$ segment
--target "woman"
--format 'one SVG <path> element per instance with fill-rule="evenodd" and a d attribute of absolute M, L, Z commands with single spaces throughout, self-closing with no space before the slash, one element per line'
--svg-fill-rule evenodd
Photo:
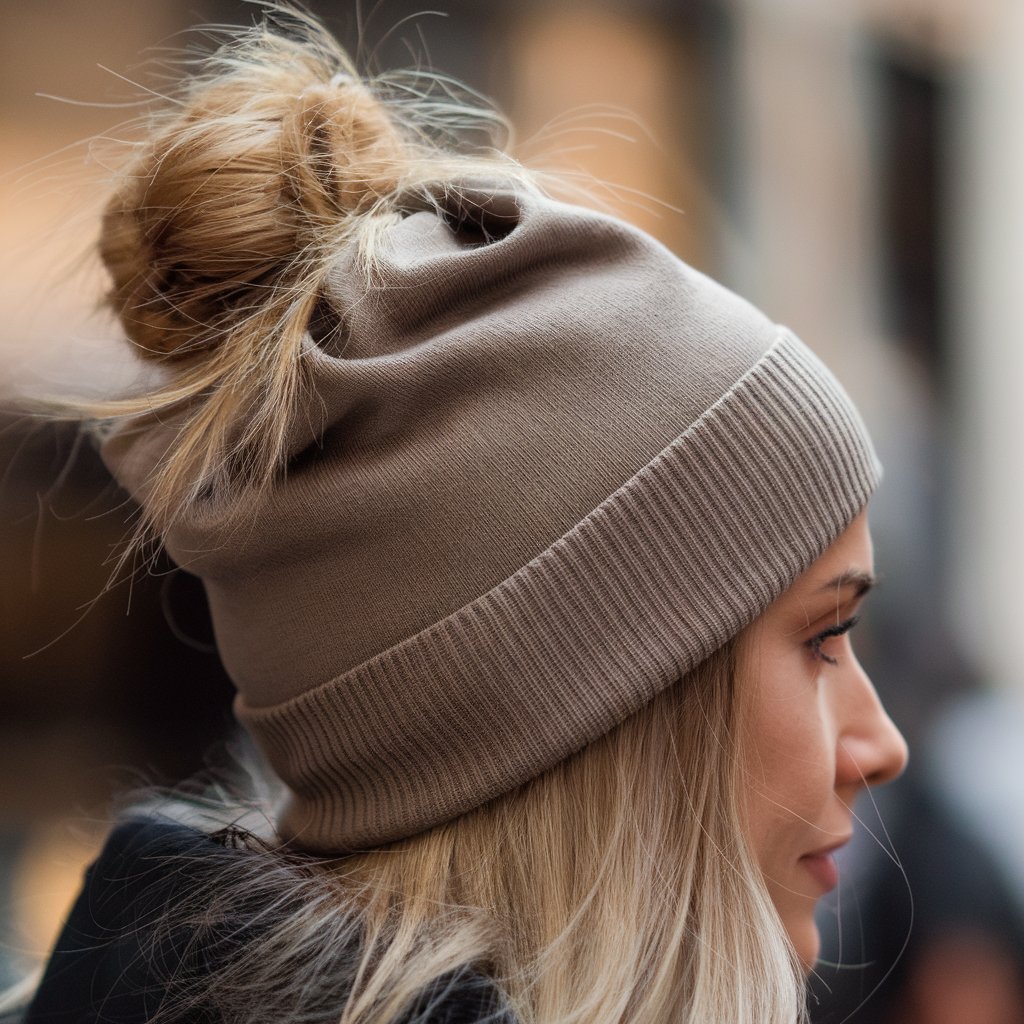
<path fill-rule="evenodd" d="M 89 875 L 26 1018 L 30 1021 L 115 1020 L 631 1022 L 801 1020 L 804 977 L 818 954 L 813 905 L 837 881 L 832 852 L 850 836 L 853 796 L 901 771 L 906 749 L 852 653 L 848 636 L 874 571 L 865 509 L 880 469 L 857 412 L 827 369 L 791 334 L 621 221 L 546 197 L 533 174 L 499 153 L 457 153 L 449 135 L 474 112 L 396 79 L 364 82 L 318 23 L 294 14 L 236 37 L 196 69 L 174 102 L 156 114 L 118 180 L 104 217 L 100 249 L 112 282 L 108 300 L 138 355 L 161 368 L 146 393 L 75 410 L 100 421 L 103 459 L 143 509 L 137 544 L 157 535 L 180 566 L 204 579 L 221 656 L 238 689 L 235 711 L 284 788 L 266 843 L 236 828 L 208 833 L 136 814 L 115 831 Z"/>

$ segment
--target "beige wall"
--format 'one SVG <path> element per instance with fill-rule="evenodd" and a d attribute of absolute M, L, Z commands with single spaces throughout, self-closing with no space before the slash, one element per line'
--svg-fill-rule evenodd
<path fill-rule="evenodd" d="M 132 87 L 120 78 L 139 62 L 142 49 L 160 41 L 175 27 L 173 3 L 152 1 L 132 6 L 116 0 L 92 0 L 87 4 L 64 0 L 24 3 L 3 0 L 0 40 L 0 309 L 0 393 L 15 375 L 40 372 L 62 379 L 84 373 L 112 372 L 93 363 L 110 329 L 90 314 L 101 282 L 89 255 L 100 194 L 95 184 L 103 179 L 102 153 L 88 140 L 131 115 L 131 107 L 117 107 L 133 95 Z"/>
<path fill-rule="evenodd" d="M 953 173 L 959 200 L 951 258 L 957 300 L 959 341 L 956 382 L 961 411 L 957 441 L 957 493 L 954 547 L 956 579 L 949 598 L 962 641 L 991 681 L 1015 692 L 1024 701 L 1024 672 L 1019 643 L 1024 611 L 1024 309 L 1024 6 L 1014 0 L 994 0 L 985 6 L 989 16 L 974 34 L 974 46 L 965 59 Z"/>

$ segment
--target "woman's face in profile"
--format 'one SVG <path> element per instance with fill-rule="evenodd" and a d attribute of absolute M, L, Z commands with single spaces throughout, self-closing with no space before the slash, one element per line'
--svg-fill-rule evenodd
<path fill-rule="evenodd" d="M 745 811 L 752 848 L 774 903 L 802 962 L 810 970 L 818 955 L 820 939 L 814 919 L 815 902 L 837 884 L 838 875 L 830 853 L 849 839 L 853 825 L 852 802 L 860 789 L 895 778 L 905 766 L 908 752 L 903 738 L 885 712 L 872 685 L 852 651 L 850 631 L 873 579 L 873 555 L 866 514 L 862 512 L 836 541 L 746 632 L 739 647 L 738 678 L 745 693 L 744 776 Z"/>

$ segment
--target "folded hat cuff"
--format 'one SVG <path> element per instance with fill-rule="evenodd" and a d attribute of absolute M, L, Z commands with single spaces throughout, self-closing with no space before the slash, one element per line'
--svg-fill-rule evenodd
<path fill-rule="evenodd" d="M 251 707 L 238 695 L 234 711 L 291 792 L 278 825 L 282 836 L 313 852 L 342 853 L 403 838 L 460 815 L 543 772 L 628 718 L 751 622 L 821 554 L 864 507 L 882 474 L 860 415 L 831 373 L 791 332 L 783 328 L 764 356 L 689 428 L 560 539 L 494 588 L 432 625 L 337 677 L 277 706 Z"/>

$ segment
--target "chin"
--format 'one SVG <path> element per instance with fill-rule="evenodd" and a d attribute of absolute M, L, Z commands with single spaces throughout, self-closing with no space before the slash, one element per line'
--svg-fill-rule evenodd
<path fill-rule="evenodd" d="M 792 920 L 785 922 L 787 932 L 800 962 L 805 972 L 810 973 L 814 967 L 819 957 L 821 944 L 820 934 L 813 916 L 807 918 L 802 916 L 797 920 Z"/>

